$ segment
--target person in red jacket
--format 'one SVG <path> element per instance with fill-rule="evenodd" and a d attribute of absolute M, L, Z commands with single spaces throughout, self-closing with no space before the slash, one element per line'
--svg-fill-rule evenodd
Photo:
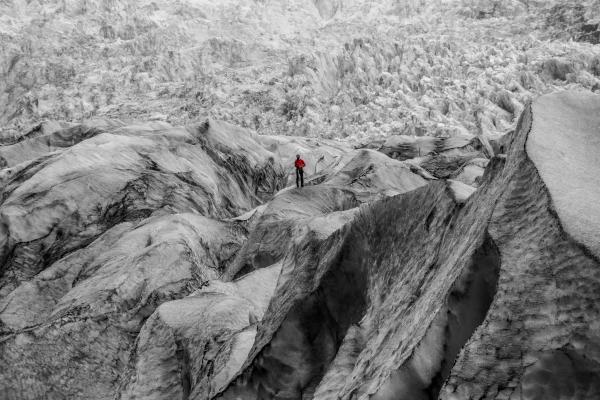
<path fill-rule="evenodd" d="M 303 187 L 304 185 L 303 168 L 304 168 L 306 164 L 305 165 L 304 159 L 303 161 L 298 153 L 296 156 L 295 164 L 296 174 L 296 183 L 297 187 Z"/>

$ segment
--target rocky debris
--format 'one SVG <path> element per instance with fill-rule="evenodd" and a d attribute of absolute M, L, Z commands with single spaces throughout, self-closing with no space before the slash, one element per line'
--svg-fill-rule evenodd
<path fill-rule="evenodd" d="M 458 180 L 425 180 L 412 173 L 405 163 L 365 148 L 344 156 L 345 166 L 336 161 L 310 187 L 284 189 L 258 208 L 240 207 L 241 216 L 213 222 L 176 211 L 117 223 L 102 236 L 49 266 L 35 278 L 25 277 L 16 290 L 11 289 L 1 315 L 7 315 L 0 350 L 3 364 L 16 366 L 1 374 L 0 384 L 22 398 L 68 395 L 75 398 L 304 399 L 504 399 L 560 396 L 591 399 L 600 396 L 600 341 L 598 337 L 600 274 L 597 233 L 600 229 L 595 180 L 600 97 L 571 91 L 545 96 L 526 106 L 503 154 L 490 158 L 477 190 Z M 137 257 L 158 257 L 149 265 L 158 265 L 161 253 L 143 249 L 123 255 L 127 242 L 142 243 L 151 224 L 165 224 L 153 241 L 169 232 L 186 244 L 165 253 L 173 260 L 182 259 L 185 246 L 194 248 L 200 262 L 177 262 L 161 277 Z M 226 141 L 242 133 L 230 131 L 221 138 L 213 132 L 198 140 L 202 149 L 238 179 L 248 173 L 228 153 L 242 150 Z M 139 290 L 117 285 L 109 277 L 129 276 L 124 282 L 147 282 Z M 82 282 L 58 271 L 87 271 Z M 102 247 L 116 247 L 107 260 L 99 252 Z M 192 131 L 198 134 L 209 132 L 213 122 Z M 62 152 L 71 151 L 105 134 L 100 134 Z M 257 142 L 247 135 L 243 139 L 251 149 Z M 90 258 L 68 266 L 70 258 Z M 470 165 L 483 165 L 485 160 L 473 158 Z M 45 289 L 44 273 L 53 278 Z M 187 221 L 191 224 L 179 228 L 177 221 Z M 150 292 L 161 294 L 152 303 Z M 56 303 L 50 311 L 40 305 Z M 99 379 L 89 382 L 92 370 Z M 124 247 L 112 244 L 120 237 Z"/>

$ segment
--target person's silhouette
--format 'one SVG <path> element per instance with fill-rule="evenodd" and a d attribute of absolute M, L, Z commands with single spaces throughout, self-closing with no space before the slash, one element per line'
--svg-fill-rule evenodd
<path fill-rule="evenodd" d="M 304 185 L 303 168 L 304 168 L 306 164 L 305 165 L 304 159 L 303 161 L 298 153 L 296 157 L 295 163 L 294 163 L 296 171 L 296 183 L 297 187 L 303 187 Z"/>

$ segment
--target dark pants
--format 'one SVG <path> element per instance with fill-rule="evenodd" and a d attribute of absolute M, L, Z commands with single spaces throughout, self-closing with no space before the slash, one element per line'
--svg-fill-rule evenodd
<path fill-rule="evenodd" d="M 296 183 L 297 187 L 303 187 L 304 185 L 303 169 L 301 168 L 296 168 Z"/>

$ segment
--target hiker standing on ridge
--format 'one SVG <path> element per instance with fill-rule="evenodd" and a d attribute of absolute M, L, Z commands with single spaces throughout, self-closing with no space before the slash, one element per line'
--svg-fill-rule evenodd
<path fill-rule="evenodd" d="M 301 159 L 299 154 L 297 154 L 296 157 L 295 163 L 294 163 L 296 171 L 296 184 L 298 188 L 304 186 L 303 168 L 304 168 L 306 164 L 305 164 L 304 160 Z"/>

